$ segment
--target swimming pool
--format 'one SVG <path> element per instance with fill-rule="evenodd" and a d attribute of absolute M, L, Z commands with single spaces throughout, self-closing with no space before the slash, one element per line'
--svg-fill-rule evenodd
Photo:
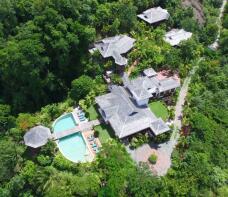
<path fill-rule="evenodd" d="M 72 135 L 59 139 L 57 143 L 60 151 L 68 160 L 75 162 L 85 162 L 88 154 L 88 150 L 86 144 L 82 135 L 81 132 L 79 132 Z M 53 125 L 53 129 L 54 133 L 57 132 L 63 131 L 75 127 L 77 124 L 74 119 L 71 113 L 69 113 L 60 117 L 55 121 Z"/>

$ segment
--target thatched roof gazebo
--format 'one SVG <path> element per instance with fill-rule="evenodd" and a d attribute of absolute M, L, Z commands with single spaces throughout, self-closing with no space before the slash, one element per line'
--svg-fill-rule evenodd
<path fill-rule="evenodd" d="M 32 128 L 24 135 L 24 139 L 25 145 L 29 146 L 33 148 L 37 148 L 42 146 L 46 144 L 50 138 L 51 137 L 51 133 L 49 128 L 45 127 L 40 125 Z"/>

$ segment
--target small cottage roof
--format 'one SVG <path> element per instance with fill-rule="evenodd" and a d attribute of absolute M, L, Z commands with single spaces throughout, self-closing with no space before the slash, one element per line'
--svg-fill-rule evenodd
<path fill-rule="evenodd" d="M 170 15 L 167 10 L 163 9 L 160 7 L 153 7 L 155 8 L 151 8 L 145 11 L 141 14 L 138 15 L 138 17 L 147 22 L 150 24 L 156 23 L 164 20 L 168 20 L 168 19 Z"/>
<path fill-rule="evenodd" d="M 191 39 L 192 33 L 190 32 L 188 32 L 183 29 L 172 29 L 172 30 L 166 33 L 164 39 L 167 42 L 172 46 L 174 46 L 179 45 L 181 41 L 188 40 L 190 37 Z"/>

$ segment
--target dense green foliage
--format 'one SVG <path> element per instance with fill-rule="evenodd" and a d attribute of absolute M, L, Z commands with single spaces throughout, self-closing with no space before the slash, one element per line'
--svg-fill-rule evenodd
<path fill-rule="evenodd" d="M 43 1 L 12 1 L 4 0 L 0 2 L 1 12 L 1 36 L 2 43 L 0 47 L 0 61 L 2 98 L 12 105 L 13 109 L 17 111 L 24 111 L 22 110 L 32 111 L 47 103 L 63 99 L 66 94 L 68 86 L 73 78 L 80 75 L 83 71 L 82 60 L 86 53 L 87 55 L 88 44 L 95 39 L 95 29 L 87 24 L 90 23 L 80 18 L 82 17 L 80 13 L 84 13 L 78 1 L 71 2 L 67 1 L 51 1 L 47 0 Z"/>
<path fill-rule="evenodd" d="M 84 97 L 93 89 L 94 85 L 93 86 L 93 81 L 89 76 L 83 75 L 79 77 L 79 78 L 72 81 L 72 85 L 71 85 L 72 87 L 70 93 L 71 98 L 75 100 L 79 100 L 79 99 Z"/>
<path fill-rule="evenodd" d="M 185 110 L 186 125 L 190 126 L 190 132 L 183 132 L 183 137 L 180 138 L 179 149 L 174 153 L 173 158 L 174 163 L 173 168 L 168 175 L 167 179 L 171 178 L 176 181 L 176 186 L 172 185 L 175 196 L 184 195 L 198 196 L 200 194 L 208 196 L 211 195 L 213 190 L 218 194 L 218 187 L 226 187 L 226 181 L 228 177 L 227 164 L 227 153 L 226 148 L 228 144 L 227 137 L 227 125 L 228 121 L 227 108 L 227 87 L 228 83 L 227 78 L 227 66 L 220 66 L 218 60 L 207 60 L 209 61 L 202 62 L 198 71 L 194 77 L 189 97 L 188 99 L 189 105 Z M 220 196 L 226 196 L 225 192 L 224 194 L 220 194 Z M 191 184 L 191 189 L 186 186 Z"/>
<path fill-rule="evenodd" d="M 180 0 L 53 0 L 0 0 L 0 7 L 0 154 L 0 196 L 6 197 L 51 196 L 60 197 L 77 196 L 188 196 L 228 196 L 227 186 L 228 172 L 227 148 L 228 144 L 227 128 L 228 120 L 227 107 L 228 88 L 227 43 L 228 39 L 227 20 L 228 6 L 226 6 L 220 42 L 220 48 L 218 52 L 214 52 L 207 49 L 207 45 L 214 41 L 217 33 L 216 19 L 221 0 L 203 0 L 205 19 L 203 26 L 199 26 L 194 18 L 192 9 L 183 9 Z M 193 78 L 185 109 L 183 120 L 188 132 L 183 131 L 177 148 L 173 154 L 173 165 L 166 176 L 160 178 L 152 175 L 151 171 L 144 164 L 136 165 L 127 153 L 123 145 L 115 139 L 111 139 L 110 128 L 102 125 L 95 128 L 102 142 L 102 149 L 97 158 L 91 163 L 75 164 L 65 159 L 60 153 L 55 144 L 51 142 L 41 148 L 36 150 L 26 147 L 23 143 L 23 134 L 31 127 L 37 124 L 42 124 L 48 126 L 59 116 L 65 112 L 71 111 L 74 105 L 78 104 L 89 113 L 90 119 L 97 119 L 97 113 L 94 109 L 94 97 L 107 91 L 107 87 L 102 78 L 103 72 L 108 69 L 118 70 L 111 60 L 106 61 L 97 53 L 90 55 L 88 49 L 91 43 L 103 37 L 115 35 L 119 33 L 125 33 L 137 39 L 134 49 L 128 54 L 129 64 L 138 63 L 132 74 L 133 77 L 145 68 L 152 66 L 157 70 L 164 68 L 179 71 L 180 77 L 185 77 L 200 56 L 205 55 L 205 60 L 200 63 L 199 68 Z M 137 19 L 136 15 L 146 9 L 153 6 L 161 6 L 168 9 L 171 14 L 170 19 L 156 27 L 152 27 Z M 170 28 L 183 28 L 194 33 L 193 38 L 185 42 L 181 43 L 180 47 L 174 48 L 165 43 L 162 38 L 165 32 Z M 135 147 L 149 141 L 149 137 L 144 134 L 132 140 Z M 170 137 L 170 133 L 159 136 L 154 140 L 163 141 Z M 120 83 L 119 77 L 115 73 L 113 77 L 114 82 Z"/>
<path fill-rule="evenodd" d="M 106 65 L 100 57 L 95 61 L 89 56 L 88 49 L 89 45 L 96 39 L 106 36 L 133 32 L 138 41 L 136 47 L 138 50 L 130 56 L 141 58 L 140 64 L 144 67 L 153 64 L 155 68 L 164 65 L 170 66 L 173 68 L 182 70 L 186 65 L 179 56 L 183 50 L 173 50 L 168 46 L 161 47 L 162 37 L 163 33 L 169 28 L 174 27 L 191 26 L 187 19 L 191 20 L 191 23 L 195 23 L 191 9 L 183 9 L 180 0 L 165 1 L 161 0 L 155 0 L 151 1 L 145 0 L 141 1 L 135 0 L 111 1 L 89 0 L 85 1 L 79 0 L 67 1 L 69 0 L 46 0 L 42 1 L 34 0 L 30 1 L 26 0 L 2 0 L 0 3 L 0 37 L 1 42 L 0 47 L 0 83 L 1 91 L 0 95 L 3 102 L 11 105 L 13 112 L 32 112 L 49 103 L 60 101 L 66 97 L 72 80 L 79 77 L 83 74 L 87 74 L 93 77 L 96 75 L 101 75 L 104 70 L 113 64 Z M 137 20 L 137 13 L 151 6 L 159 6 L 167 8 L 171 14 L 169 21 L 165 23 L 152 33 L 150 33 L 152 27 L 148 26 L 146 28 L 144 22 Z M 210 17 L 215 17 L 217 12 L 213 5 L 217 7 L 217 4 L 206 0 L 205 3 L 207 10 L 208 26 L 211 22 Z M 195 33 L 204 32 L 204 36 L 200 35 L 200 39 L 210 40 L 214 38 L 215 32 L 206 26 L 206 30 L 198 29 Z M 191 50 L 188 46 L 189 55 L 183 54 L 183 57 L 190 59 Z M 148 42 L 142 41 L 146 38 Z M 209 35 L 213 33 L 213 37 Z"/>

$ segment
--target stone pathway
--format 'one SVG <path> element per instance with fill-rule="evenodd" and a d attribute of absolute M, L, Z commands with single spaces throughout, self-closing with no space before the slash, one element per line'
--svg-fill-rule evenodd
<path fill-rule="evenodd" d="M 203 25 L 205 21 L 205 18 L 203 10 L 203 6 L 200 0 L 183 0 L 182 3 L 183 6 L 187 7 L 191 7 L 193 10 L 194 16 L 199 23 L 199 24 Z"/>
<path fill-rule="evenodd" d="M 220 13 L 218 18 L 217 23 L 219 29 L 218 30 L 218 34 L 215 41 L 210 46 L 209 44 L 209 48 L 211 48 L 213 50 L 217 50 L 217 49 L 219 46 L 219 40 L 221 32 L 221 27 L 222 29 L 221 23 L 221 19 L 223 16 L 224 11 L 225 7 L 225 6 L 227 2 L 228 1 L 224 0 L 223 1 L 222 5 L 220 9 Z"/>

